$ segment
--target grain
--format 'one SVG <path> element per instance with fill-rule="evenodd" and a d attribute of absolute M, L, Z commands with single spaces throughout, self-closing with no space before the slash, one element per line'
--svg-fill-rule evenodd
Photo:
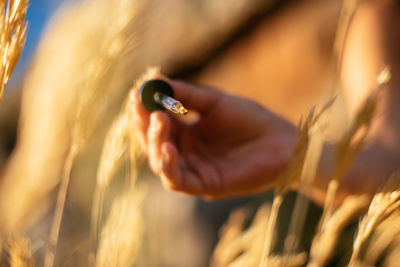
<path fill-rule="evenodd" d="M 1 103 L 5 85 L 7 84 L 16 65 L 21 55 L 26 39 L 27 25 L 25 21 L 26 19 L 26 14 L 29 2 L 28 0 L 7 0 L 9 1 L 2 0 L 0 3 L 0 55 L 1 59 L 0 72 L 0 103 Z"/>
<path fill-rule="evenodd" d="M 400 174 L 394 174 L 387 182 L 384 186 L 379 192 L 375 194 L 369 207 L 366 215 L 361 220 L 359 225 L 357 234 L 354 241 L 353 248 L 353 253 L 352 253 L 349 265 L 354 264 L 359 257 L 360 252 L 363 245 L 366 240 L 377 226 L 383 223 L 395 212 L 400 208 Z"/>
<path fill-rule="evenodd" d="M 144 227 L 144 223 L 141 214 L 141 207 L 145 191 L 141 188 L 133 190 L 128 190 L 114 200 L 111 209 L 104 227 L 101 232 L 99 247 L 97 251 L 95 267 L 122 266 L 132 266 L 136 259 L 140 248 Z"/>
<path fill-rule="evenodd" d="M 71 145 L 66 159 L 57 200 L 52 227 L 50 232 L 48 253 L 46 253 L 45 266 L 50 267 L 54 265 L 54 261 L 63 212 L 71 173 L 74 161 L 78 155 L 84 148 L 89 139 L 93 133 L 104 111 L 105 105 L 99 104 L 103 98 L 101 92 L 105 90 L 109 85 L 120 60 L 123 55 L 130 52 L 132 48 L 132 40 L 127 39 L 125 32 L 128 25 L 134 20 L 137 13 L 140 9 L 130 1 L 126 0 L 120 2 L 118 6 L 120 14 L 106 32 L 100 44 L 100 48 L 96 57 L 93 58 L 91 62 L 88 62 L 87 71 L 81 86 L 82 92 L 76 96 L 74 115 L 74 119 L 71 131 Z"/>

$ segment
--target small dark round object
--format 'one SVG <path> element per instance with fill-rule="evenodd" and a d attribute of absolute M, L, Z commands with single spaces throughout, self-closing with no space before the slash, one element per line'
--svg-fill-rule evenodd
<path fill-rule="evenodd" d="M 146 109 L 150 111 L 161 110 L 165 110 L 165 108 L 160 104 L 155 101 L 154 95 L 158 92 L 168 96 L 173 97 L 173 90 L 171 86 L 166 82 L 162 80 L 149 80 L 142 84 L 140 88 L 140 98 L 142 103 L 145 107 Z"/>

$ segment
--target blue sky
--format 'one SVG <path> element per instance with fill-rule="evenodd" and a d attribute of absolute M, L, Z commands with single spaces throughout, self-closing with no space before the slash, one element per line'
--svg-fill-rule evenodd
<path fill-rule="evenodd" d="M 42 33 L 49 20 L 54 13 L 60 6 L 63 3 L 72 0 L 30 0 L 27 12 L 27 20 L 29 25 L 26 44 L 24 49 L 19 63 L 16 72 L 17 72 L 27 63 L 29 59 L 33 54 L 39 42 Z"/>

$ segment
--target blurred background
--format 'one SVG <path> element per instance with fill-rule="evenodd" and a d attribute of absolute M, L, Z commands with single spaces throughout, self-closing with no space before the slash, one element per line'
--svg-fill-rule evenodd
<path fill-rule="evenodd" d="M 30 218 L 23 228 L 32 240 L 38 262 L 42 261 L 52 216 L 56 188 L 71 137 L 68 131 L 72 120 L 69 115 L 78 104 L 77 99 L 85 94 L 83 85 L 76 82 L 87 79 L 85 62 L 96 62 L 96 56 L 118 19 L 124 16 L 121 12 L 134 12 L 134 19 L 128 21 L 122 37 L 133 42 L 130 53 L 111 63 L 115 67 L 107 87 L 98 90 L 99 99 L 104 109 L 101 114 L 101 125 L 97 126 L 74 165 L 64 215 L 56 261 L 59 266 L 86 266 L 91 208 L 99 157 L 106 132 L 121 108 L 128 91 L 138 77 L 150 66 L 159 66 L 165 75 L 217 87 L 233 94 L 251 98 L 295 123 L 313 105 L 328 95 L 331 89 L 333 44 L 341 2 L 335 0 L 269 1 L 255 0 L 219 1 L 207 0 L 139 1 L 131 0 L 133 10 L 124 10 L 116 0 L 30 0 L 27 16 L 29 26 L 26 45 L 16 70 L 5 90 L 5 96 L 0 106 L 0 172 L 3 192 L 7 192 L 0 201 L 7 203 L 15 200 L 15 210 L 0 209 L 9 222 L 5 225 L 25 224 L 26 217 Z M 146 187 L 146 196 L 143 202 L 143 215 L 145 222 L 145 235 L 137 266 L 207 266 L 218 237 L 218 231 L 233 209 L 249 205 L 253 210 L 264 202 L 273 199 L 270 192 L 254 196 L 210 202 L 165 191 L 144 163 L 139 175 L 139 183 Z M 111 186 L 105 200 L 105 211 L 109 209 L 113 199 L 123 187 L 128 168 L 123 167 L 117 174 L 118 178 Z M 28 216 L 28 211 L 38 208 L 40 216 Z M 314 206 L 310 211 L 310 217 L 318 216 L 319 210 Z M 292 205 L 293 195 L 284 205 Z"/>
<path fill-rule="evenodd" d="M 11 152 L 15 144 L 16 138 L 16 133 L 19 110 L 20 102 L 20 96 L 24 78 L 32 61 L 41 36 L 54 13 L 64 4 L 76 2 L 79 0 L 34 0 L 29 2 L 26 19 L 29 25 L 26 43 L 19 61 L 9 82 L 6 87 L 5 94 L 5 99 L 0 107 L 0 119 L 1 123 L 0 142 L 0 172 L 7 157 Z"/>

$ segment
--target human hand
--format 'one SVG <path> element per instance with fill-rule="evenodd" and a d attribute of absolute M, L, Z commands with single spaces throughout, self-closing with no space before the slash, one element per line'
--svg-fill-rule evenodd
<path fill-rule="evenodd" d="M 162 111 L 148 112 L 141 103 L 138 88 L 134 93 L 134 99 L 135 123 L 137 127 L 141 143 L 148 157 L 151 169 L 160 177 L 163 184 L 166 188 L 208 198 L 215 198 L 256 193 L 264 190 L 273 185 L 276 177 L 283 170 L 290 160 L 295 139 L 295 127 L 283 119 L 265 109 L 257 103 L 241 98 L 229 95 L 212 88 L 198 86 L 178 81 L 169 81 L 169 83 L 174 89 L 174 97 L 193 113 L 198 113 L 198 119 L 194 122 L 189 122 L 182 120 L 182 116 L 171 114 Z"/>

